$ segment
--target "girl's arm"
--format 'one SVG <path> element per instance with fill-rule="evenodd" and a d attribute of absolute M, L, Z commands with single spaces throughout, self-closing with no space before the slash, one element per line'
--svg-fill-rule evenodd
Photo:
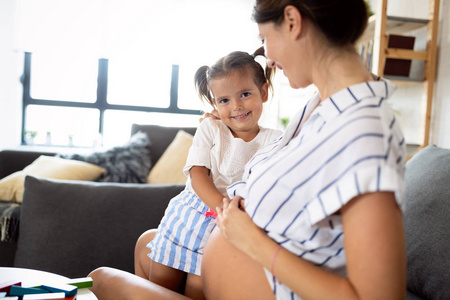
<path fill-rule="evenodd" d="M 193 166 L 190 170 L 190 174 L 191 184 L 195 192 L 204 203 L 209 207 L 217 214 L 216 207 L 221 207 L 224 196 L 218 191 L 209 175 L 211 171 L 207 168 L 202 166 Z"/>
<path fill-rule="evenodd" d="M 235 198 L 231 201 L 224 199 L 223 209 L 218 208 L 218 216 L 217 223 L 224 235 L 233 245 L 246 253 L 268 270 L 272 270 L 275 276 L 303 299 L 404 299 L 406 292 L 406 257 L 405 244 L 401 212 L 395 200 L 393 193 L 387 192 L 376 192 L 362 195 L 353 199 L 341 209 L 345 239 L 345 250 L 348 276 L 344 277 L 328 272 L 300 258 L 283 248 L 275 255 L 278 245 L 253 223 L 249 216 L 238 208 L 239 199 Z"/>

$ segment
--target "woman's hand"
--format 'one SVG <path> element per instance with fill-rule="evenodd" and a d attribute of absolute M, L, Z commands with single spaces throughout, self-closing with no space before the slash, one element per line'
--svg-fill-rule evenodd
<path fill-rule="evenodd" d="M 265 233 L 255 224 L 245 211 L 244 204 L 244 200 L 237 196 L 229 201 L 226 197 L 223 200 L 223 207 L 221 208 L 217 207 L 216 209 L 218 216 L 216 220 L 217 225 L 226 239 L 237 248 L 247 253 L 251 251 L 252 242 L 256 240 L 255 237 Z"/>
<path fill-rule="evenodd" d="M 199 119 L 200 124 L 204 119 L 208 118 L 212 118 L 214 120 L 220 120 L 220 118 L 219 114 L 217 110 L 213 110 L 213 111 L 210 112 L 212 113 L 206 113 L 200 118 Z"/>

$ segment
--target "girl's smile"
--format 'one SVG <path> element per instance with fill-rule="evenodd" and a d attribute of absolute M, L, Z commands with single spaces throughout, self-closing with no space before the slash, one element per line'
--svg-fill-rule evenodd
<path fill-rule="evenodd" d="M 244 120 L 248 117 L 251 112 L 247 112 L 247 113 L 241 115 L 235 116 L 230 117 L 236 120 Z"/>

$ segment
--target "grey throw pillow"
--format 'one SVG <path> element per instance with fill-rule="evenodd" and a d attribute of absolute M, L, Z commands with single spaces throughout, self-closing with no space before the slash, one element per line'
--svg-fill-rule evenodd
<path fill-rule="evenodd" d="M 414 156 L 406 165 L 406 201 L 404 205 L 404 221 L 407 249 L 408 283 L 408 290 L 426 299 L 450 299 L 450 165 L 450 150 L 432 146 L 428 146 Z"/>
<path fill-rule="evenodd" d="M 105 173 L 100 177 L 98 181 L 103 182 L 136 183 L 146 183 L 148 175 L 152 165 L 150 155 L 150 142 L 147 135 L 142 132 L 138 132 L 133 135 L 128 143 L 122 146 L 118 146 L 102 152 L 95 152 L 87 155 L 75 154 L 58 156 L 68 159 L 84 161 L 90 163 L 100 166 L 106 169 Z"/>

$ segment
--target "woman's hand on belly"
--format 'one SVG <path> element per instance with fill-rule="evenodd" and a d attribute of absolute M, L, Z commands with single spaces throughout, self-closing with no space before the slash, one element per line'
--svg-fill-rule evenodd
<path fill-rule="evenodd" d="M 207 299 L 222 300 L 230 300 L 228 299 L 239 300 L 257 299 L 266 300 L 274 300 L 275 298 L 265 274 L 262 266 L 247 255 L 229 243 L 224 237 L 217 226 L 213 231 L 204 250 L 201 270 L 203 283 L 204 292 Z"/>
<path fill-rule="evenodd" d="M 243 201 L 241 197 L 236 197 L 230 200 L 223 198 L 223 208 L 217 208 L 218 216 L 216 222 L 226 240 L 240 250 L 255 258 L 251 255 L 260 248 L 258 240 L 267 238 L 263 230 L 256 225 L 245 211 L 243 207 Z"/>

